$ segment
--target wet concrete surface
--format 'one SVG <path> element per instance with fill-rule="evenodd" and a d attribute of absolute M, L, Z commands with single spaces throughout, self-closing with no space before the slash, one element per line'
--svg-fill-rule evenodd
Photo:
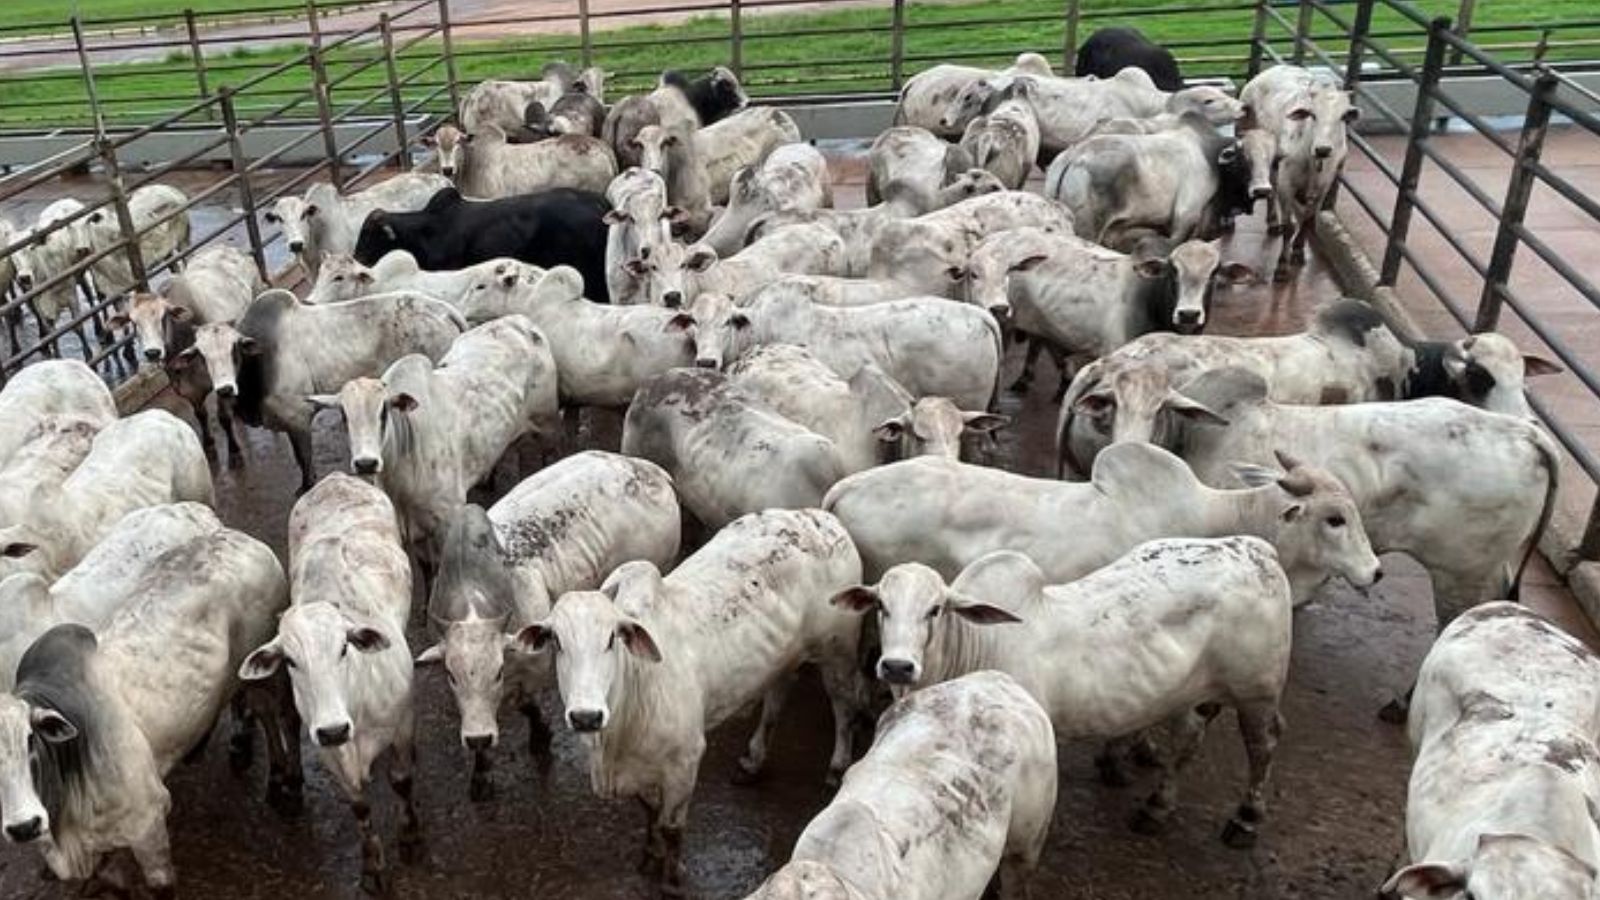
<path fill-rule="evenodd" d="M 1064 746 L 1060 800 L 1033 896 L 1050 900 L 1216 898 L 1335 900 L 1373 896 L 1400 848 L 1409 753 L 1402 730 L 1376 720 L 1377 708 L 1408 683 L 1434 634 L 1428 583 L 1418 568 L 1403 559 L 1388 559 L 1389 577 L 1366 597 L 1338 585 L 1297 614 L 1293 666 L 1284 708 L 1287 725 L 1269 795 L 1269 819 L 1255 850 L 1224 848 L 1218 834 L 1245 787 L 1244 759 L 1230 713 L 1219 719 L 1182 784 L 1181 805 L 1168 834 L 1151 838 L 1132 833 L 1126 822 L 1155 780 L 1144 772 L 1135 788 L 1109 789 L 1096 782 L 1089 745 Z M 442 672 L 426 669 L 417 676 L 420 774 L 417 791 L 427 842 L 426 860 L 416 865 L 393 864 L 395 898 L 531 897 L 558 900 L 637 900 L 655 895 L 634 869 L 643 848 L 643 815 L 634 803 L 598 801 L 590 791 L 580 749 L 570 732 L 557 728 L 554 765 L 542 773 L 531 762 L 524 723 L 508 715 L 494 775 L 498 795 L 488 802 L 471 803 L 453 705 Z M 169 819 L 181 897 L 204 898 L 356 898 L 359 857 L 354 822 L 307 744 L 307 801 L 302 815 L 284 819 L 265 805 L 261 764 L 243 779 L 232 775 L 219 740 L 194 765 L 182 765 L 168 778 L 174 801 Z M 832 733 L 819 685 L 810 680 L 797 692 L 776 735 L 767 779 L 755 787 L 735 787 L 730 777 L 754 716 L 743 715 L 712 735 L 690 815 L 685 851 L 692 894 L 707 900 L 741 899 L 786 859 L 798 832 L 827 801 L 821 785 Z M 244 467 L 216 469 L 219 508 L 225 521 L 285 550 L 285 527 L 297 478 L 284 438 L 251 431 Z M 1316 261 L 1296 284 L 1222 290 L 1213 316 L 1216 333 L 1269 334 L 1296 330 L 1316 303 L 1338 292 Z M 1051 373 L 1044 365 L 1031 396 L 1004 395 L 1000 408 L 1015 420 L 1001 441 L 997 465 L 1043 476 L 1053 470 Z M 30 848 L 0 847 L 0 898 L 59 898 L 71 893 L 38 880 L 39 858 Z M 1530 574 L 1524 599 L 1593 640 L 1564 590 L 1542 565 Z M 335 417 L 323 418 L 317 436 L 317 469 L 324 474 L 345 462 Z M 378 829 L 392 853 L 398 820 L 395 800 L 380 778 L 373 789 Z M 1227 256 L 1265 266 L 1258 222 L 1245 221 Z M 589 446 L 616 447 L 616 417 L 601 417 L 586 437 Z M 841 205 L 860 203 L 857 186 L 840 191 Z M 1015 373 L 1021 355 L 1012 347 L 1003 384 Z M 416 626 L 410 636 L 414 651 L 430 639 Z M 543 699 L 548 718 L 560 711 L 553 692 Z"/>

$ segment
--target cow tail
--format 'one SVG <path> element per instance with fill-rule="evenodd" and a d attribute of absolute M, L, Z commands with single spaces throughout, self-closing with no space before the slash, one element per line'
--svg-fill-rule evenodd
<path fill-rule="evenodd" d="M 1560 462 L 1558 452 L 1548 435 L 1540 429 L 1535 443 L 1547 475 L 1547 486 L 1540 516 L 1530 536 L 1523 556 L 1507 589 L 1506 599 L 1513 602 L 1520 602 L 1520 586 L 1523 575 L 1553 517 L 1559 483 Z"/>

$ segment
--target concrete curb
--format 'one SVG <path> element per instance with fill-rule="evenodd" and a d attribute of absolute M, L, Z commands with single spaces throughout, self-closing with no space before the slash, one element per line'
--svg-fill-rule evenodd
<path fill-rule="evenodd" d="M 1401 330 L 1414 337 L 1424 336 L 1391 288 L 1378 284 L 1379 272 L 1336 214 L 1330 211 L 1319 213 L 1315 235 L 1318 250 L 1331 269 L 1345 294 L 1369 301 Z M 1590 622 L 1600 625 L 1600 563 L 1582 561 L 1577 552 L 1587 525 L 1584 518 L 1560 507 L 1559 501 L 1550 523 L 1539 543 L 1539 550 L 1558 575 L 1562 576 Z"/>

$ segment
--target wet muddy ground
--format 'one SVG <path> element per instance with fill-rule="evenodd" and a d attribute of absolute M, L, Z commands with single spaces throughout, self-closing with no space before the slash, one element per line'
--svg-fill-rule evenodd
<path fill-rule="evenodd" d="M 1219 831 L 1244 789 L 1243 754 L 1230 714 L 1219 718 L 1182 785 L 1181 807 L 1164 837 L 1137 836 L 1125 824 L 1155 778 L 1147 771 L 1134 788 L 1110 789 L 1096 782 L 1089 746 L 1064 747 L 1060 801 L 1033 896 L 1047 900 L 1217 898 L 1340 900 L 1372 896 L 1400 850 L 1408 754 L 1403 731 L 1375 719 L 1377 709 L 1408 682 L 1433 637 L 1428 582 L 1408 560 L 1388 559 L 1389 577 L 1366 597 L 1337 586 L 1297 614 L 1294 661 L 1284 712 L 1288 723 L 1271 786 L 1268 822 L 1256 849 L 1236 852 L 1221 845 Z M 426 861 L 393 867 L 395 898 L 529 897 L 556 900 L 637 900 L 654 894 L 634 870 L 642 850 L 643 816 L 633 802 L 602 802 L 591 795 L 580 749 L 570 732 L 557 729 L 554 765 L 542 773 L 531 762 L 524 723 L 508 717 L 494 777 L 498 795 L 484 803 L 467 800 L 467 765 L 445 679 L 438 670 L 419 670 L 416 686 L 420 733 L 418 795 L 427 841 Z M 260 765 L 243 778 L 231 774 L 222 742 L 217 740 L 195 764 L 180 766 L 169 778 L 174 803 L 169 821 L 181 895 L 190 898 L 359 898 L 355 825 L 307 745 L 308 780 L 304 813 L 287 819 L 267 808 Z M 738 788 L 729 779 L 753 716 L 739 717 L 713 735 L 690 816 L 685 853 L 692 892 L 705 900 L 741 899 L 786 858 L 798 832 L 827 801 L 821 785 L 830 743 L 828 714 L 818 684 L 799 689 L 777 734 L 765 782 Z M 255 431 L 248 435 L 245 467 L 216 470 L 219 506 L 224 520 L 284 550 L 284 531 L 297 477 L 284 439 Z M 1337 293 L 1325 274 L 1314 266 L 1297 284 L 1221 291 L 1214 326 L 1216 333 L 1267 334 L 1296 330 L 1314 303 Z M 1000 407 L 1015 420 L 1001 442 L 998 465 L 1043 476 L 1052 470 L 1053 376 L 1046 362 L 1031 396 L 1004 395 Z M 0 846 L 0 898 L 58 898 L 71 894 L 39 879 L 40 860 L 33 850 Z M 1523 597 L 1575 628 L 1584 626 L 1564 591 L 1541 566 L 1532 573 Z M 330 419 L 317 434 L 319 472 L 342 465 L 342 437 Z M 393 796 L 380 779 L 373 791 L 380 831 L 393 851 L 397 819 Z M 1260 265 L 1260 234 L 1246 221 L 1229 255 Z M 587 432 L 590 446 L 616 447 L 617 421 L 611 418 Z M 554 693 L 544 698 L 547 716 L 559 711 Z M 1021 356 L 1012 348 L 1006 375 L 1014 374 Z M 414 626 L 413 649 L 431 640 Z"/>

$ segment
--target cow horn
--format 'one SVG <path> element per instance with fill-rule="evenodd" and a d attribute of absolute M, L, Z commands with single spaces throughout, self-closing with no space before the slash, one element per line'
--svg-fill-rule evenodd
<path fill-rule="evenodd" d="M 1308 496 L 1314 492 L 1315 486 L 1308 474 L 1302 471 L 1288 473 L 1278 479 L 1277 484 L 1287 493 L 1292 496 L 1300 497 Z"/>
<path fill-rule="evenodd" d="M 1274 453 L 1279 466 L 1287 473 L 1304 465 L 1298 460 L 1289 454 L 1281 450 L 1275 450 Z"/>

